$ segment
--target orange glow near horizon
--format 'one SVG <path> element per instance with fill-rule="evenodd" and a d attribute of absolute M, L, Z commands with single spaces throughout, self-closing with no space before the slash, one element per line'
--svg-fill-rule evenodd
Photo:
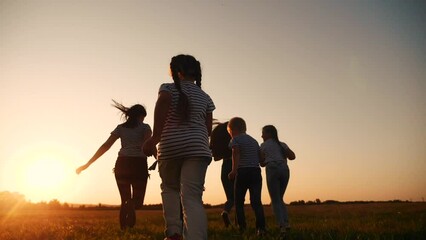
<path fill-rule="evenodd" d="M 44 143 L 25 150 L 21 153 L 17 160 L 23 164 L 19 164 L 19 173 L 16 177 L 21 193 L 25 195 L 28 200 L 35 201 L 48 201 L 64 194 L 68 190 L 71 183 L 71 179 L 74 172 L 70 162 L 72 156 L 71 153 L 55 144 Z"/>

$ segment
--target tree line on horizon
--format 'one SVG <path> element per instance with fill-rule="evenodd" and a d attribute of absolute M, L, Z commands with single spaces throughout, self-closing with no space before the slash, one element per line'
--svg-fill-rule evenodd
<path fill-rule="evenodd" d="M 21 209 L 48 209 L 57 210 L 61 209 L 100 210 L 113 210 L 121 208 L 119 205 L 109 205 L 100 203 L 96 204 L 71 204 L 66 202 L 62 203 L 58 199 L 53 199 L 48 202 L 42 201 L 37 203 L 33 203 L 26 200 L 24 195 L 16 192 L 2 191 L 4 192 L 0 192 L 0 210 Z M 357 204 L 380 203 L 393 203 L 414 202 L 409 200 L 403 201 L 398 199 L 385 201 L 347 201 L 343 202 L 335 200 L 329 200 L 321 201 L 319 198 L 314 201 L 305 201 L 303 200 L 293 201 L 288 204 L 292 206 L 309 205 L 334 204 Z M 144 204 L 142 210 L 162 210 L 162 204 Z M 208 204 L 204 204 L 205 208 L 210 208 L 223 207 L 223 204 L 215 205 Z"/>

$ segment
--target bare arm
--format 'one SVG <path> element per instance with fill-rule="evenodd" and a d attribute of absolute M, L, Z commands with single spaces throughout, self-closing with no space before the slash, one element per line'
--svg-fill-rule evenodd
<path fill-rule="evenodd" d="M 265 159 L 265 154 L 263 150 L 260 150 L 260 163 L 259 161 L 260 165 L 260 166 L 264 167 L 266 166 Z"/>
<path fill-rule="evenodd" d="M 237 171 L 240 159 L 240 151 L 239 147 L 234 146 L 232 149 L 232 171 L 228 174 L 228 178 L 232 180 L 235 178 Z"/>
<path fill-rule="evenodd" d="M 161 93 L 160 91 L 156 104 L 154 114 L 154 123 L 152 139 L 156 145 L 160 140 L 161 134 L 163 130 L 171 103 L 172 99 L 172 95 L 170 93 L 162 91 Z"/>
<path fill-rule="evenodd" d="M 211 136 L 212 128 L 213 117 L 213 113 L 207 113 L 206 120 L 206 124 L 207 128 L 208 136 Z"/>
<path fill-rule="evenodd" d="M 154 112 L 154 118 L 153 135 L 145 142 L 143 147 L 143 151 L 147 156 L 156 155 L 156 145 L 159 143 L 161 136 L 166 120 L 171 103 L 172 99 L 172 95 L 167 92 L 163 91 L 159 93 Z"/>
<path fill-rule="evenodd" d="M 294 160 L 296 157 L 294 152 L 289 148 L 287 148 L 286 151 L 286 155 L 289 160 Z"/>
<path fill-rule="evenodd" d="M 118 138 L 117 136 L 111 134 L 109 137 L 99 148 L 87 163 L 83 165 L 76 169 L 76 173 L 79 174 L 84 170 L 87 168 L 100 157 L 106 152 L 108 151 Z"/>

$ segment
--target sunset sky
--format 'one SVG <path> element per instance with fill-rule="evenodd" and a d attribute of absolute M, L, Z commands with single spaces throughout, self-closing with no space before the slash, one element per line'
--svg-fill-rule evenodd
<path fill-rule="evenodd" d="M 284 201 L 309 200 L 403 200 L 422 201 L 426 194 L 426 3 L 422 1 L 335 1 L 313 0 L 291 1 L 188 1 L 92 1 L 0 0 L 0 191 L 20 192 L 33 202 L 57 199 L 62 202 L 118 204 L 120 200 L 112 170 L 120 146 L 119 142 L 82 174 L 76 176 L 75 169 L 89 159 L 121 120 L 119 111 L 111 106 L 112 98 L 128 106 L 138 103 L 145 105 L 148 112 L 146 122 L 152 126 L 154 106 L 160 84 L 172 81 L 167 71 L 171 56 L 183 53 L 193 55 L 201 62 L 203 73 L 202 87 L 212 98 L 216 106 L 214 117 L 222 121 L 238 115 L 246 120 L 249 133 L 261 143 L 261 128 L 267 124 L 276 125 L 279 137 L 295 151 L 297 159 L 288 163 L 292 174 Z M 221 162 L 212 162 L 208 169 L 204 202 L 212 204 L 224 203 L 225 197 L 220 180 Z M 151 172 L 145 204 L 161 203 L 159 172 Z M 270 203 L 265 180 L 261 200 L 266 204 Z"/>

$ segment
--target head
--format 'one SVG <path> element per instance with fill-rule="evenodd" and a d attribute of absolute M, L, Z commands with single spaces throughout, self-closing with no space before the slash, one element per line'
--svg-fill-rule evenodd
<path fill-rule="evenodd" d="M 262 139 L 265 141 L 272 138 L 273 139 L 277 141 L 279 141 L 278 138 L 277 129 L 272 125 L 267 125 L 262 128 Z"/>
<path fill-rule="evenodd" d="M 266 141 L 269 139 L 271 139 L 277 143 L 280 147 L 282 153 L 284 156 L 286 152 L 283 146 L 282 146 L 278 137 L 277 129 L 272 125 L 267 125 L 262 128 L 262 138 L 265 142 Z"/>
<path fill-rule="evenodd" d="M 175 83 L 179 83 L 180 81 L 185 79 L 186 80 L 195 81 L 197 85 L 197 86 L 201 87 L 201 82 L 202 76 L 200 62 L 196 60 L 193 56 L 189 55 L 184 55 L 183 54 L 172 57 L 170 64 L 170 69 L 172 77 Z"/>
<path fill-rule="evenodd" d="M 124 117 L 126 121 L 124 125 L 127 128 L 132 128 L 136 127 L 139 123 L 139 122 L 143 122 L 147 114 L 146 111 L 145 107 L 139 104 L 133 105 L 132 107 L 128 108 L 112 99 L 113 103 L 113 106 L 118 109 L 122 112 L 122 116 Z"/>
<path fill-rule="evenodd" d="M 172 57 L 170 64 L 170 72 L 176 87 L 180 93 L 178 105 L 179 110 L 182 114 L 183 119 L 186 120 L 189 118 L 189 103 L 186 94 L 182 92 L 181 85 L 181 80 L 195 81 L 197 86 L 201 88 L 201 82 L 202 76 L 200 62 L 196 60 L 193 56 L 189 55 L 183 55 L 183 54 Z"/>
<path fill-rule="evenodd" d="M 216 159 L 228 158 L 231 157 L 232 153 L 228 146 L 231 139 L 231 137 L 228 132 L 227 129 L 228 122 L 223 122 L 225 123 L 218 123 L 216 127 L 212 130 L 210 142 L 210 147 L 212 150 L 213 157 Z"/>
<path fill-rule="evenodd" d="M 233 117 L 228 123 L 227 130 L 231 137 L 234 137 L 241 134 L 246 133 L 246 125 L 245 120 L 239 117 Z"/>

